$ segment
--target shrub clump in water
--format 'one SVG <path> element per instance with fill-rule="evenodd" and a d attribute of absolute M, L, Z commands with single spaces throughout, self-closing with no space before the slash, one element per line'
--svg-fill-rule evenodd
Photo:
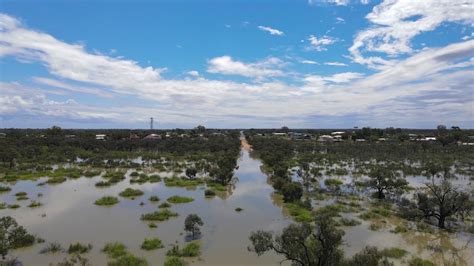
<path fill-rule="evenodd" d="M 84 245 L 80 243 L 76 243 L 74 244 L 70 244 L 68 249 L 68 253 L 71 254 L 83 254 L 88 252 L 92 249 L 92 245 L 90 244 Z"/>
<path fill-rule="evenodd" d="M 158 202 L 160 200 L 158 196 L 150 196 L 149 201 L 152 202 Z"/>
<path fill-rule="evenodd" d="M 150 213 L 142 214 L 141 216 L 141 220 L 146 221 L 163 221 L 167 220 L 172 217 L 176 217 L 179 215 L 178 214 L 167 209 L 162 209 L 164 210 L 157 211 Z"/>
<path fill-rule="evenodd" d="M 101 198 L 97 200 L 96 200 L 94 204 L 101 206 L 104 205 L 104 206 L 108 206 L 113 205 L 119 203 L 119 202 L 118 198 L 111 196 L 105 196 Z"/>
<path fill-rule="evenodd" d="M 173 245 L 171 249 L 167 251 L 166 255 L 168 256 L 177 257 L 195 257 L 199 255 L 200 253 L 200 245 L 192 242 L 192 243 L 187 244 L 184 248 L 180 249 L 181 248 L 177 245 Z"/>
<path fill-rule="evenodd" d="M 54 243 L 50 243 L 39 252 L 42 254 L 55 253 L 59 253 L 63 251 L 63 250 L 60 244 L 56 242 L 52 242 Z"/>
<path fill-rule="evenodd" d="M 123 197 L 131 198 L 143 195 L 144 193 L 144 192 L 138 189 L 126 188 L 126 189 L 118 194 Z"/>
<path fill-rule="evenodd" d="M 179 195 L 175 195 L 170 197 L 167 199 L 168 202 L 176 204 L 179 203 L 188 203 L 194 201 L 194 199 L 189 197 L 177 196 Z"/>
<path fill-rule="evenodd" d="M 146 250 L 153 250 L 163 248 L 164 246 L 159 238 L 149 238 L 151 239 L 146 238 L 143 242 L 141 246 L 141 249 Z"/>

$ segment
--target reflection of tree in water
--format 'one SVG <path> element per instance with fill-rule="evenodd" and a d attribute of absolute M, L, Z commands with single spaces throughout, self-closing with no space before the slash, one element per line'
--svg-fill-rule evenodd
<path fill-rule="evenodd" d="M 407 233 L 403 234 L 403 238 L 407 243 L 416 248 L 416 255 L 425 252 L 430 253 L 430 260 L 438 264 L 445 265 L 469 265 L 468 263 L 474 255 L 472 244 L 474 239 L 471 235 L 467 240 L 460 239 L 457 234 L 450 234 L 441 232 L 436 234 L 424 233 Z"/>

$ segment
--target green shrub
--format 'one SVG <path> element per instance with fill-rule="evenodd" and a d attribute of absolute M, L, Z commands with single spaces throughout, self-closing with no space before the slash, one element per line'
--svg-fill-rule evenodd
<path fill-rule="evenodd" d="M 178 257 L 174 256 L 167 256 L 166 260 L 164 264 L 164 266 L 186 266 L 187 264 L 184 260 Z"/>
<path fill-rule="evenodd" d="M 160 200 L 158 196 L 150 196 L 149 201 L 152 202 L 158 202 Z"/>
<path fill-rule="evenodd" d="M 119 203 L 119 201 L 117 197 L 109 196 L 105 196 L 95 201 L 94 204 L 96 205 L 103 206 L 101 205 L 108 206 L 113 205 Z"/>
<path fill-rule="evenodd" d="M 106 181 L 100 181 L 96 183 L 95 186 L 98 187 L 105 187 L 113 185 L 109 182 L 107 181 Z"/>
<path fill-rule="evenodd" d="M 216 195 L 215 191 L 211 189 L 206 189 L 204 193 L 206 197 L 212 197 Z"/>
<path fill-rule="evenodd" d="M 157 225 L 156 224 L 152 222 L 153 223 L 149 223 L 148 226 L 150 228 L 157 228 Z"/>
<path fill-rule="evenodd" d="M 355 219 L 341 218 L 339 221 L 341 225 L 346 226 L 353 226 L 360 225 L 361 223 L 361 222 Z"/>
<path fill-rule="evenodd" d="M 397 225 L 394 230 L 391 230 L 392 233 L 404 233 L 408 232 L 408 230 L 405 226 L 401 225 Z"/>
<path fill-rule="evenodd" d="M 13 209 L 21 208 L 20 207 L 20 205 L 16 204 L 12 204 L 8 205 L 8 208 Z"/>
<path fill-rule="evenodd" d="M 30 199 L 27 197 L 29 196 L 18 196 L 16 199 L 19 201 L 26 200 Z"/>
<path fill-rule="evenodd" d="M 4 186 L 0 185 L 0 193 L 7 192 L 11 191 L 11 188 L 7 186 Z"/>
<path fill-rule="evenodd" d="M 141 216 L 141 220 L 146 221 L 164 221 L 169 219 L 169 218 L 178 216 L 178 214 L 174 212 L 172 212 L 168 209 L 163 209 L 163 210 L 150 213 L 142 214 Z"/>
<path fill-rule="evenodd" d="M 373 231 L 377 231 L 381 229 L 381 225 L 376 223 L 371 223 L 369 227 L 369 229 Z"/>
<path fill-rule="evenodd" d="M 40 250 L 41 255 L 42 254 L 53 253 L 58 253 L 63 251 L 63 250 L 60 244 L 56 242 L 52 242 L 54 243 L 49 243 L 47 246 Z"/>
<path fill-rule="evenodd" d="M 38 201 L 34 201 L 34 199 L 28 206 L 28 207 L 33 208 L 39 207 L 42 206 L 42 203 Z"/>
<path fill-rule="evenodd" d="M 123 256 L 127 254 L 126 247 L 124 244 L 117 242 L 110 242 L 112 243 L 108 243 L 103 247 L 102 252 L 106 253 L 109 257 L 113 258 L 117 258 Z"/>
<path fill-rule="evenodd" d="M 243 211 L 243 209 L 239 207 L 235 208 L 236 213 L 237 212 L 239 212 Z"/>
<path fill-rule="evenodd" d="M 74 244 L 70 244 L 68 249 L 68 253 L 71 254 L 75 253 L 78 254 L 83 254 L 88 252 L 92 249 L 92 245 L 90 244 L 84 245 L 80 243 L 76 243 Z"/>
<path fill-rule="evenodd" d="M 181 196 L 176 195 L 169 197 L 167 200 L 168 202 L 176 204 L 181 203 L 188 203 L 194 201 L 194 199 L 189 197 L 183 197 Z"/>
<path fill-rule="evenodd" d="M 408 263 L 409 263 L 409 266 L 434 266 L 437 264 L 430 262 L 432 261 L 422 259 L 417 257 L 413 257 Z"/>
<path fill-rule="evenodd" d="M 171 249 L 167 251 L 166 255 L 168 256 L 177 257 L 195 257 L 199 255 L 200 253 L 200 245 L 196 243 L 193 242 L 188 244 L 183 248 L 181 250 L 178 245 L 174 245 Z"/>
<path fill-rule="evenodd" d="M 386 248 L 381 251 L 381 254 L 386 257 L 391 258 L 399 259 L 403 257 L 408 253 L 406 250 L 394 247 L 392 248 Z"/>
<path fill-rule="evenodd" d="M 126 253 L 126 254 L 112 261 L 110 261 L 108 262 L 108 266 L 144 266 L 148 265 L 147 261 L 144 259 L 143 258 L 139 258 L 129 253 Z"/>
<path fill-rule="evenodd" d="M 14 195 L 17 197 L 22 197 L 27 196 L 27 193 L 25 192 L 19 192 Z"/>
<path fill-rule="evenodd" d="M 62 177 L 52 177 L 48 178 L 48 181 L 47 179 L 46 183 L 51 184 L 59 184 L 65 182 L 67 179 L 65 177 L 61 176 Z"/>
<path fill-rule="evenodd" d="M 156 175 L 151 175 L 148 177 L 149 181 L 149 182 L 154 183 L 159 182 L 161 181 L 161 177 L 160 176 L 155 174 Z"/>
<path fill-rule="evenodd" d="M 143 242 L 141 246 L 141 249 L 148 250 L 152 250 L 157 249 L 165 247 L 164 246 L 159 238 L 149 238 L 151 239 L 146 238 Z"/>
<path fill-rule="evenodd" d="M 144 194 L 144 192 L 138 189 L 126 188 L 126 189 L 118 194 L 123 197 L 128 197 L 128 198 L 140 196 Z"/>
<path fill-rule="evenodd" d="M 172 206 L 168 203 L 166 202 L 165 202 L 161 204 L 157 207 L 160 208 L 168 208 Z"/>

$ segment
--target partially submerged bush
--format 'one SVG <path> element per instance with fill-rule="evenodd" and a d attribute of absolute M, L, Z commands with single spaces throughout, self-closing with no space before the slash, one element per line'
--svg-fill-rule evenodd
<path fill-rule="evenodd" d="M 144 194 L 144 192 L 138 189 L 128 188 L 125 189 L 125 190 L 119 193 L 120 196 L 130 198 L 140 196 Z"/>
<path fill-rule="evenodd" d="M 360 225 L 361 223 L 360 221 L 355 219 L 341 218 L 339 221 L 342 226 L 353 226 Z"/>
<path fill-rule="evenodd" d="M 102 252 L 106 253 L 109 257 L 113 258 L 117 258 L 123 256 L 127 253 L 125 245 L 119 242 L 109 242 L 103 247 Z"/>
<path fill-rule="evenodd" d="M 160 200 L 158 196 L 150 196 L 149 201 L 152 202 L 158 202 Z"/>
<path fill-rule="evenodd" d="M 59 184 L 65 182 L 67 179 L 65 177 L 61 176 L 59 177 L 52 177 L 48 178 L 48 181 L 47 179 L 46 183 L 51 184 Z"/>
<path fill-rule="evenodd" d="M 27 193 L 25 192 L 19 192 L 15 194 L 16 197 L 20 197 L 27 196 Z"/>
<path fill-rule="evenodd" d="M 0 193 L 7 192 L 11 191 L 11 188 L 7 186 L 4 186 L 0 185 Z"/>
<path fill-rule="evenodd" d="M 33 208 L 39 207 L 42 206 L 42 203 L 38 201 L 34 201 L 34 199 L 28 206 L 28 207 Z"/>
<path fill-rule="evenodd" d="M 51 242 L 53 243 L 49 243 L 47 246 L 40 250 L 41 255 L 42 254 L 53 253 L 58 253 L 63 251 L 63 250 L 60 244 L 56 242 Z"/>
<path fill-rule="evenodd" d="M 88 252 L 92 249 L 92 245 L 90 244 L 84 245 L 80 243 L 73 243 L 75 244 L 70 244 L 68 249 L 68 253 L 71 254 L 75 253 L 76 254 L 83 254 Z"/>
<path fill-rule="evenodd" d="M 111 196 L 105 196 L 95 201 L 94 204 L 101 206 L 108 206 L 113 205 L 119 203 L 119 202 L 118 198 Z"/>
<path fill-rule="evenodd" d="M 157 207 L 160 208 L 168 208 L 172 206 L 168 203 L 166 202 L 165 202 L 161 204 Z"/>
<path fill-rule="evenodd" d="M 178 216 L 178 214 L 167 209 L 163 209 L 163 210 L 150 213 L 142 214 L 141 216 L 141 220 L 146 221 L 164 221 L 169 219 L 169 218 Z"/>
<path fill-rule="evenodd" d="M 166 260 L 164 264 L 164 266 L 184 266 L 188 265 L 183 259 L 175 256 L 167 256 Z"/>
<path fill-rule="evenodd" d="M 414 257 L 408 262 L 409 266 L 434 266 L 437 264 L 430 262 L 432 261 L 422 259 L 417 257 Z"/>
<path fill-rule="evenodd" d="M 108 262 L 108 266 L 144 266 L 148 265 L 145 259 L 136 257 L 128 252 L 124 244 L 117 242 L 107 243 L 102 250 L 105 253 L 114 260 Z"/>
<path fill-rule="evenodd" d="M 206 189 L 204 193 L 206 197 L 212 197 L 216 195 L 215 191 L 211 189 Z"/>
<path fill-rule="evenodd" d="M 195 257 L 199 255 L 200 253 L 200 245 L 196 243 L 192 242 L 191 242 L 181 249 L 178 245 L 174 245 L 171 249 L 167 251 L 166 255 L 168 256 L 179 257 Z"/>
<path fill-rule="evenodd" d="M 141 249 L 148 250 L 152 250 L 157 249 L 165 247 L 164 246 L 159 238 L 149 238 L 151 239 L 146 238 L 143 242 L 141 246 Z"/>
<path fill-rule="evenodd" d="M 239 207 L 235 208 L 236 213 L 237 212 L 239 212 L 243 211 L 243 209 Z"/>
<path fill-rule="evenodd" d="M 189 197 L 186 197 L 176 195 L 169 197 L 167 200 L 168 202 L 176 204 L 181 203 L 188 203 L 194 201 L 194 199 Z"/>

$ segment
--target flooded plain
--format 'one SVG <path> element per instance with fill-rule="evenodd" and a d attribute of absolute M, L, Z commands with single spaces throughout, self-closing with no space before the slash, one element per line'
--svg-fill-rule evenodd
<path fill-rule="evenodd" d="M 250 147 L 244 143 L 235 174 L 238 180 L 229 193 L 211 198 L 204 197 L 205 185 L 191 188 L 167 187 L 164 182 L 137 184 L 129 184 L 131 169 L 126 174 L 126 179 L 110 187 L 98 188 L 94 186 L 102 177 L 70 179 L 62 184 L 37 186 L 47 178 L 31 181 L 19 181 L 10 185 L 12 191 L 0 195 L 0 201 L 9 204 L 17 203 L 22 206 L 16 210 L 8 209 L 0 210 L 2 216 L 12 216 L 31 233 L 45 239 L 45 243 L 22 249 L 15 250 L 11 253 L 26 265 L 46 265 L 62 261 L 68 254 L 40 254 L 40 250 L 49 242 L 59 242 L 65 249 L 72 243 L 79 242 L 93 245 L 92 251 L 85 255 L 92 265 L 107 265 L 107 256 L 99 250 L 108 242 L 120 242 L 125 244 L 130 252 L 137 256 L 146 258 L 150 265 L 162 265 L 166 257 L 166 252 L 173 243 L 185 243 L 184 220 L 188 214 L 197 213 L 205 223 L 202 229 L 202 237 L 198 240 L 202 247 L 202 255 L 196 258 L 186 260 L 194 265 L 278 265 L 284 258 L 272 253 L 259 257 L 248 251 L 250 232 L 256 230 L 271 230 L 277 232 L 293 221 L 282 208 L 282 204 L 273 198 L 273 190 L 266 175 L 261 171 L 261 162 L 250 155 Z M 359 220 L 362 224 L 350 227 L 342 227 L 346 231 L 343 248 L 347 256 L 351 256 L 367 245 L 372 245 L 381 248 L 400 247 L 408 251 L 407 259 L 414 255 L 434 261 L 441 265 L 447 261 L 456 261 L 458 265 L 469 265 L 474 259 L 472 235 L 409 233 L 395 234 L 389 231 L 394 228 L 398 221 L 392 221 L 377 231 L 369 230 L 370 221 Z M 148 223 L 140 220 L 141 214 L 156 211 L 158 205 L 174 194 L 194 198 L 194 202 L 183 204 L 174 204 L 170 209 L 180 215 L 167 221 L 157 223 L 158 228 L 149 228 Z M 96 206 L 94 201 L 104 196 L 116 196 L 127 187 L 138 188 L 145 194 L 130 200 L 119 196 L 120 203 L 110 207 Z M 166 244 L 164 248 L 152 251 L 140 250 L 143 239 L 157 236 Z M 14 194 L 21 191 L 27 192 L 30 200 L 17 201 Z M 40 201 L 43 205 L 36 208 L 27 207 L 31 200 Z M 151 203 L 148 199 L 153 194 L 160 198 L 159 203 Z M 345 218 L 358 219 L 358 214 L 344 213 Z M 234 211 L 238 207 L 243 208 L 241 212 Z M 395 261 L 398 265 L 404 261 Z M 334 204 L 334 199 L 328 200 Z"/>

